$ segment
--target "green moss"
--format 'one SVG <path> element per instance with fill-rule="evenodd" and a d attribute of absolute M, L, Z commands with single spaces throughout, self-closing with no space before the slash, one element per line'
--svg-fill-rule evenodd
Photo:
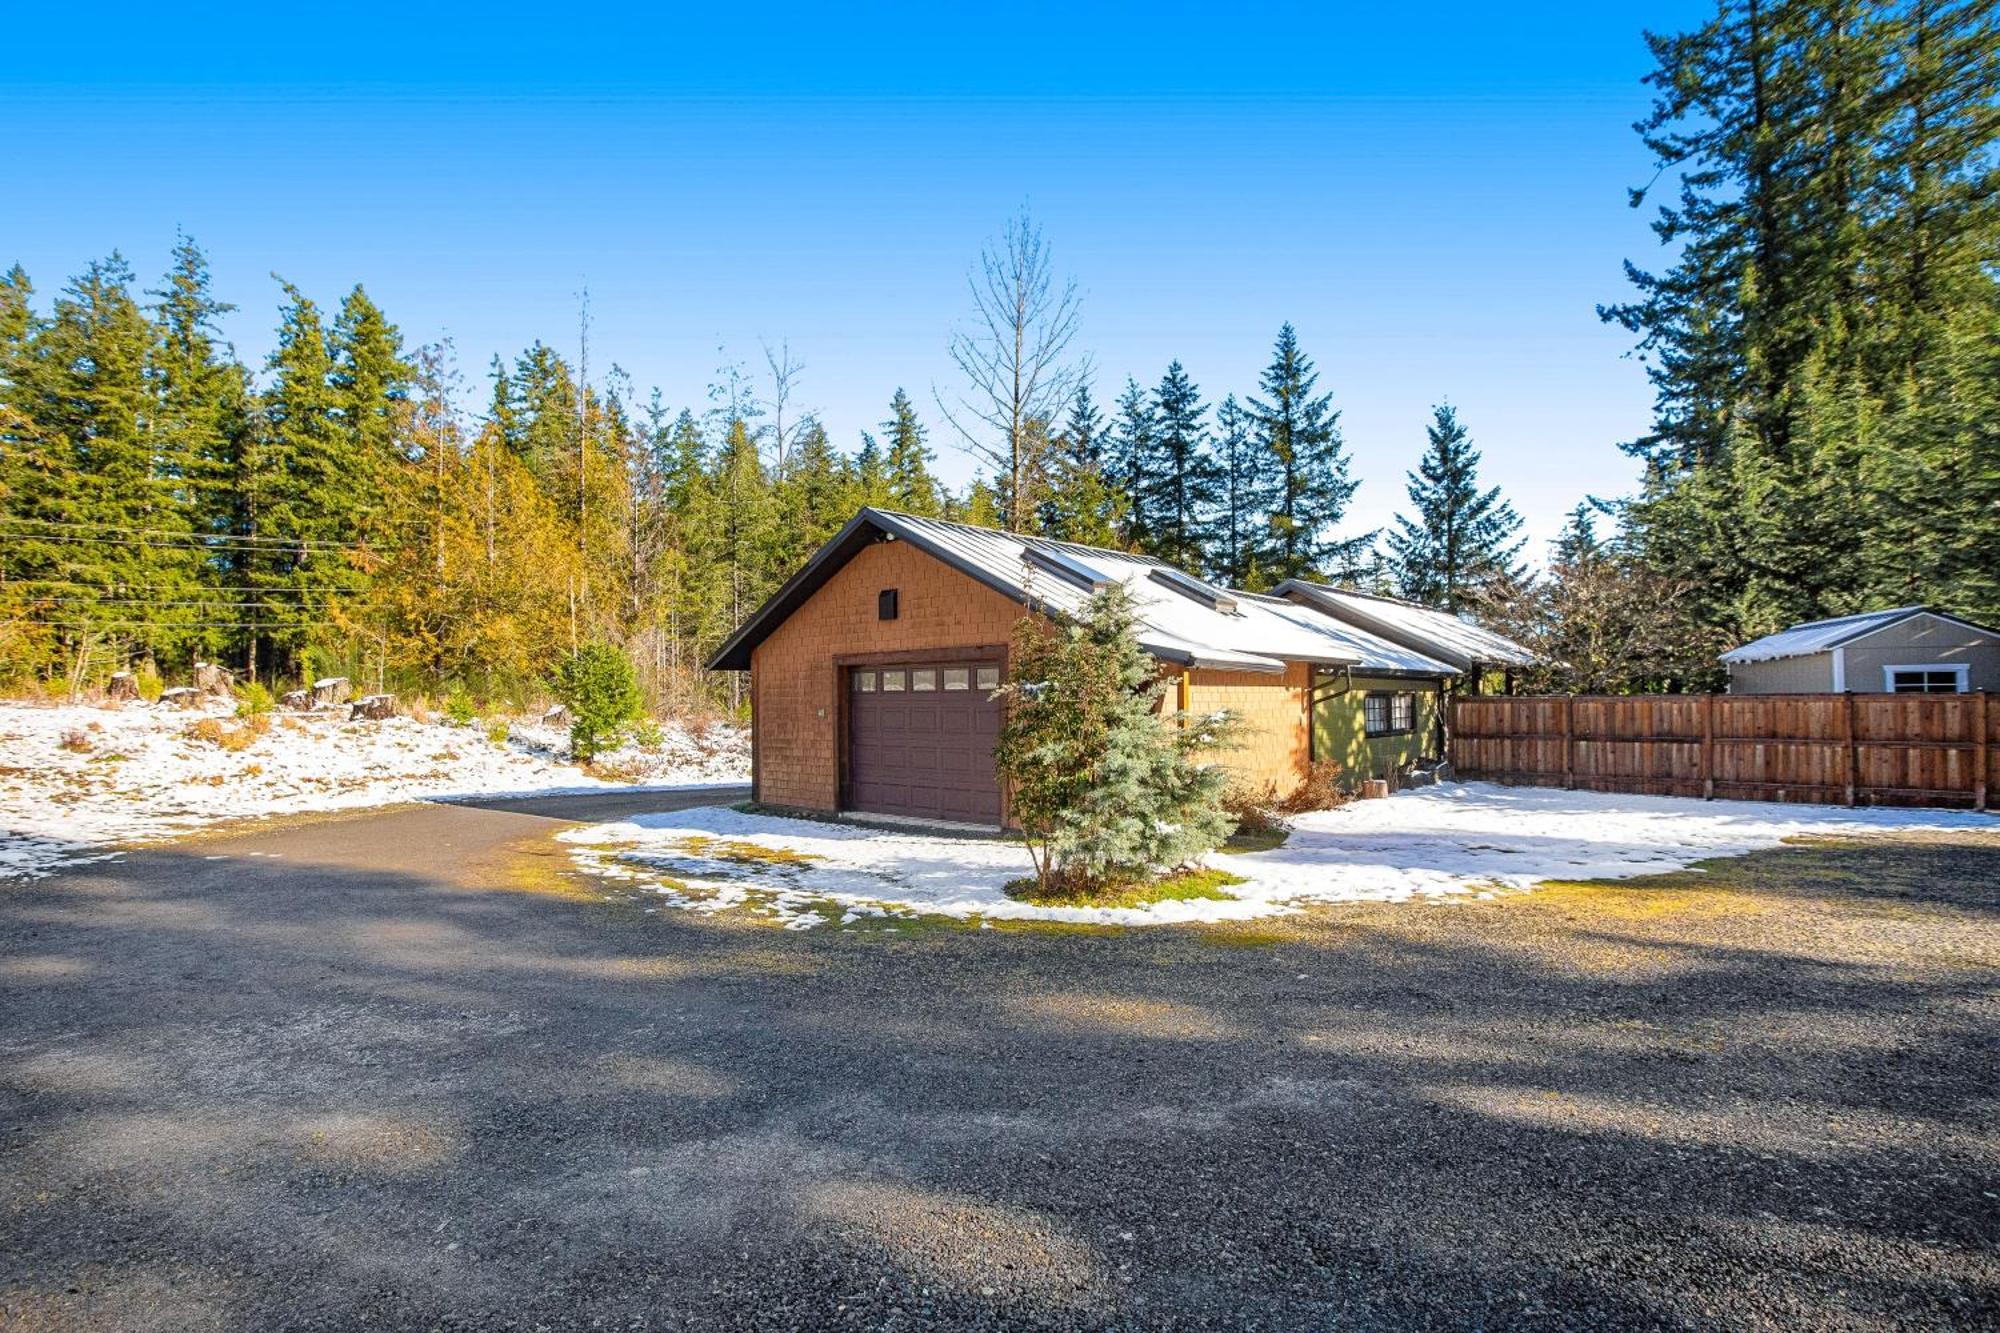
<path fill-rule="evenodd" d="M 1105 886 L 1082 892 L 1060 890 L 1046 894 L 1034 878 L 1011 881 L 1005 890 L 1010 897 L 1039 906 L 1136 907 L 1158 902 L 1193 900 L 1235 901 L 1235 896 L 1224 891 L 1224 886 L 1243 883 L 1244 878 L 1212 867 L 1183 872 L 1152 882 Z"/>

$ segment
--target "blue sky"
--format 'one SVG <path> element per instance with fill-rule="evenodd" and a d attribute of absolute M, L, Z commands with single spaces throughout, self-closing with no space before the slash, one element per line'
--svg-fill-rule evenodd
<path fill-rule="evenodd" d="M 45 297 L 88 259 L 120 247 L 150 285 L 181 226 L 209 250 L 220 295 L 240 306 L 226 330 L 247 358 L 269 352 L 279 272 L 328 305 L 360 280 L 415 342 L 450 334 L 469 380 L 538 337 L 574 354 L 577 292 L 591 289 L 593 372 L 616 363 L 678 404 L 695 404 L 726 361 L 762 370 L 762 344 L 785 340 L 806 367 L 798 392 L 849 448 L 902 384 L 919 400 L 950 479 L 970 476 L 932 400 L 954 387 L 944 342 L 966 311 L 965 270 L 1012 212 L 1029 207 L 1083 294 L 1083 345 L 1107 402 L 1130 373 L 1149 385 L 1178 356 L 1211 401 L 1252 390 L 1280 322 L 1292 320 L 1338 406 L 1361 485 L 1351 527 L 1378 527 L 1399 508 L 1432 402 L 1453 401 L 1540 545 L 1584 493 L 1622 494 L 1634 472 L 1615 444 L 1644 429 L 1651 397 L 1623 333 L 1599 324 L 1593 306 L 1622 295 L 1621 261 L 1656 259 L 1646 216 L 1624 203 L 1651 167 L 1629 124 L 1646 109 L 1644 28 L 1684 29 L 1708 8 L 1685 0 L 1641 4 L 1433 5 L 1409 14 L 1368 6 L 709 7 L 698 13 L 430 7 L 39 7 L 9 17 L 6 177 L 16 201 L 0 213 L 0 262 L 23 262 Z"/>

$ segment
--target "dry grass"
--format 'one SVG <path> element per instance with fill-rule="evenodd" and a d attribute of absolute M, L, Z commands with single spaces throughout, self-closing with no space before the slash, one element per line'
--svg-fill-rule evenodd
<path fill-rule="evenodd" d="M 204 718 L 187 725 L 182 734 L 188 740 L 211 745 L 230 753 L 240 752 L 248 748 L 269 731 L 271 723 L 268 715 L 260 714 L 245 719 L 241 725 L 232 727 L 215 718 Z"/>

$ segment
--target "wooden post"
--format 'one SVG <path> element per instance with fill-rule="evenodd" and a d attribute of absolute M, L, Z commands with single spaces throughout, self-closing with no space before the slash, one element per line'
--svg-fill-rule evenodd
<path fill-rule="evenodd" d="M 1574 789 L 1574 753 L 1575 749 L 1574 726 L 1574 713 L 1575 695 L 1566 693 L 1563 697 L 1563 731 L 1564 747 L 1563 770 L 1563 784 L 1565 789 Z"/>
<path fill-rule="evenodd" d="M 1859 769 L 1855 722 L 1856 706 L 1854 693 L 1846 692 L 1841 695 L 1844 702 L 1842 735 L 1846 773 L 1845 804 L 1851 807 L 1857 805 L 1857 789 L 1859 785 Z"/>
<path fill-rule="evenodd" d="M 1971 725 L 1973 744 L 1972 781 L 1975 810 L 1985 810 L 1988 804 L 1989 758 L 1989 694 L 1982 689 L 1974 695 L 1974 711 Z"/>
<path fill-rule="evenodd" d="M 1699 754 L 1699 768 L 1703 789 L 1703 800 L 1713 800 L 1715 788 L 1713 754 L 1714 725 L 1716 706 L 1716 696 L 1711 693 L 1705 696 L 1702 711 L 1702 733 Z"/>

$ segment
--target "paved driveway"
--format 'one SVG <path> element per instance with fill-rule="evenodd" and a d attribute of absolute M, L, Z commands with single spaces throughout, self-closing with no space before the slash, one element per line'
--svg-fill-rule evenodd
<path fill-rule="evenodd" d="M 1729 873 L 1450 906 L 1351 907 L 1256 930 L 785 932 L 575 894 L 550 834 L 563 818 L 613 818 L 635 806 L 615 797 L 398 809 L 205 840 L 0 889 L 0 1329 L 1095 1327 L 1297 1329 L 1991 1326 L 2000 1292 L 1995 1086 L 2000 838 L 1768 853 Z"/>

